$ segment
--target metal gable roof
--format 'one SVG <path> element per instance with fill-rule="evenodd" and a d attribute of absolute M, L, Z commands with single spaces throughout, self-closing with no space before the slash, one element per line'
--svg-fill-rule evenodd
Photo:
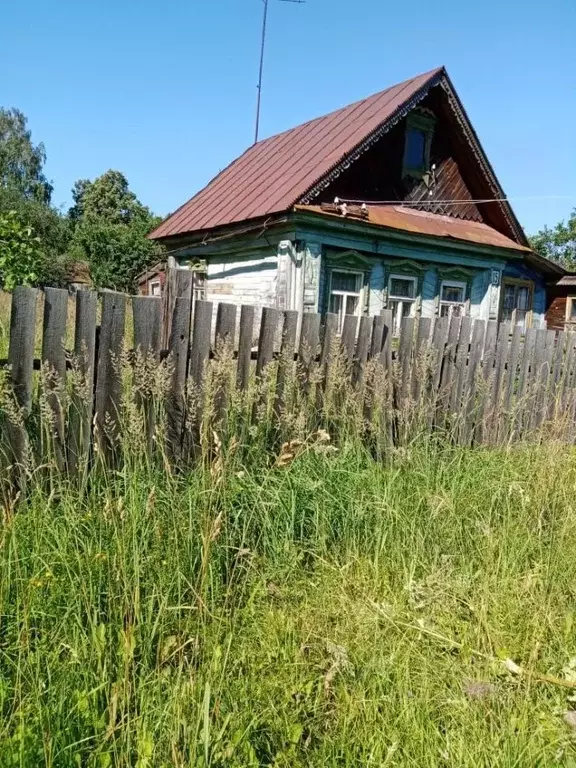
<path fill-rule="evenodd" d="M 211 181 L 207 186 L 162 222 L 149 236 L 155 240 L 213 228 L 288 210 L 294 206 L 311 188 L 384 124 L 390 120 L 422 91 L 426 91 L 444 72 L 444 68 L 437 68 L 396 85 L 365 99 L 255 144 Z"/>

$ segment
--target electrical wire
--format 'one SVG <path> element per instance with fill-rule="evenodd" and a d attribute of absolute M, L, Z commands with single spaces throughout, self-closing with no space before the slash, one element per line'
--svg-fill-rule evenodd
<path fill-rule="evenodd" d="M 338 202 L 347 204 L 360 205 L 364 204 L 368 206 L 389 205 L 408 206 L 412 205 L 417 206 L 425 204 L 459 205 L 497 203 L 517 201 L 562 200 L 576 200 L 576 194 L 573 195 L 526 196 L 502 198 L 469 199 L 461 200 L 429 199 L 427 198 L 415 200 L 394 200 L 374 201 L 362 199 L 353 199 L 343 198 L 338 196 Z"/>

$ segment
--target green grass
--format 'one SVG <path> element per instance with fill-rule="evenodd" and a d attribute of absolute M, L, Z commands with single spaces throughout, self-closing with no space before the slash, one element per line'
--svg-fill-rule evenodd
<path fill-rule="evenodd" d="M 398 452 L 383 465 L 349 442 L 329 454 L 319 442 L 282 470 L 256 452 L 245 467 L 236 456 L 175 478 L 137 463 L 116 474 L 94 475 L 87 493 L 59 486 L 49 494 L 36 485 L 29 501 L 16 510 L 5 509 L 0 533 L 0 766 L 13 766 L 239 766 L 576 766 L 576 743 L 563 715 L 571 708 L 567 688 L 510 673 L 498 658 L 509 658 L 533 672 L 570 679 L 576 644 L 574 627 L 576 580 L 576 466 L 574 450 L 551 444 L 508 451 L 448 449 L 425 443 Z"/>

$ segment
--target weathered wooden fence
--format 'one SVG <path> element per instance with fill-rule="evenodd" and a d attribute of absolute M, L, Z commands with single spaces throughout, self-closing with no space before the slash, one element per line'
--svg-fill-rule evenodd
<path fill-rule="evenodd" d="M 518 327 L 466 318 L 404 319 L 399 339 L 392 339 L 390 312 L 372 318 L 347 316 L 338 335 L 335 317 L 276 310 L 192 300 L 191 280 L 184 270 L 175 277 L 176 293 L 163 303 L 162 299 L 83 291 L 75 295 L 75 323 L 73 343 L 66 347 L 69 294 L 65 290 L 45 288 L 41 346 L 36 359 L 38 290 L 20 286 L 13 292 L 6 380 L 15 400 L 12 408 L 4 397 L 2 421 L 12 469 L 25 468 L 30 444 L 27 426 L 36 390 L 43 388 L 50 417 L 50 454 L 60 471 L 76 474 L 95 451 L 107 461 L 114 462 L 123 388 L 121 359 L 134 361 L 139 350 L 153 367 L 168 359 L 170 378 L 165 397 L 167 457 L 177 464 L 187 443 L 197 442 L 201 424 L 189 424 L 189 391 L 202 400 L 205 376 L 221 348 L 228 348 L 234 369 L 234 378 L 210 393 L 212 418 L 218 420 L 227 411 L 230 386 L 242 393 L 272 370 L 273 406 L 265 414 L 271 421 L 281 416 L 287 380 L 296 380 L 308 406 L 323 411 L 322 394 L 331 375 L 361 403 L 366 424 L 378 413 L 378 426 L 392 443 L 401 441 L 407 423 L 433 433 L 449 433 L 449 439 L 466 444 L 499 444 L 523 438 L 562 420 L 562 439 L 575 439 L 576 334 L 530 329 L 524 335 Z M 152 399 L 141 386 L 134 398 L 143 413 L 148 451 L 157 437 Z M 131 303 L 133 327 L 132 352 L 126 357 L 126 321 Z M 34 371 L 43 368 L 44 381 L 36 385 Z"/>

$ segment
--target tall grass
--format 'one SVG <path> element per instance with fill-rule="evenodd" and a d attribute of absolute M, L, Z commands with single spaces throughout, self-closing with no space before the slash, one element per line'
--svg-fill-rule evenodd
<path fill-rule="evenodd" d="M 389 766 L 571 765 L 576 757 L 571 729 L 564 718 L 572 706 L 563 687 L 510 673 L 498 659 L 507 657 L 532 672 L 575 679 L 574 595 L 576 582 L 575 462 L 573 450 L 552 444 L 509 450 L 471 450 L 421 442 L 382 462 L 351 440 L 329 452 L 321 435 L 282 467 L 257 451 L 241 464 L 236 454 L 177 476 L 139 461 L 121 471 L 95 474 L 87 489 L 63 488 L 51 493 L 38 482 L 25 506 L 4 510 L 0 539 L 0 765 L 5 766 Z"/>
<path fill-rule="evenodd" d="M 456 445 L 463 421 L 457 413 L 429 428 L 437 416 L 436 402 L 424 399 L 395 403 L 393 384 L 377 367 L 367 369 L 361 393 L 346 384 L 345 362 L 336 358 L 327 381 L 316 369 L 305 387 L 296 369 L 288 374 L 279 400 L 275 365 L 244 394 L 233 390 L 231 350 L 222 348 L 206 373 L 204 393 L 189 388 L 185 403 L 185 434 L 178 446 L 178 467 L 172 462 L 166 415 L 171 368 L 140 357 L 118 361 L 125 386 L 118 430 L 111 430 L 116 461 L 108 464 L 97 450 L 79 478 L 60 473 L 54 460 L 50 373 L 43 371 L 33 413 L 25 419 L 31 439 L 26 496 L 15 497 L 5 482 L 0 527 L 0 766 L 180 768 L 266 766 L 575 766 L 576 635 L 574 630 L 576 578 L 575 449 L 560 443 L 566 426 L 559 412 L 525 443 L 499 442 L 480 450 Z M 59 391 L 65 413 L 82 395 L 82 382 L 72 373 L 69 392 Z M 18 419 L 6 389 L 0 399 L 4 422 Z M 144 435 L 151 418 L 155 427 L 151 452 Z M 422 358 L 422 381 L 430 374 L 429 360 Z M 486 421 L 498 439 L 501 428 Z"/>

